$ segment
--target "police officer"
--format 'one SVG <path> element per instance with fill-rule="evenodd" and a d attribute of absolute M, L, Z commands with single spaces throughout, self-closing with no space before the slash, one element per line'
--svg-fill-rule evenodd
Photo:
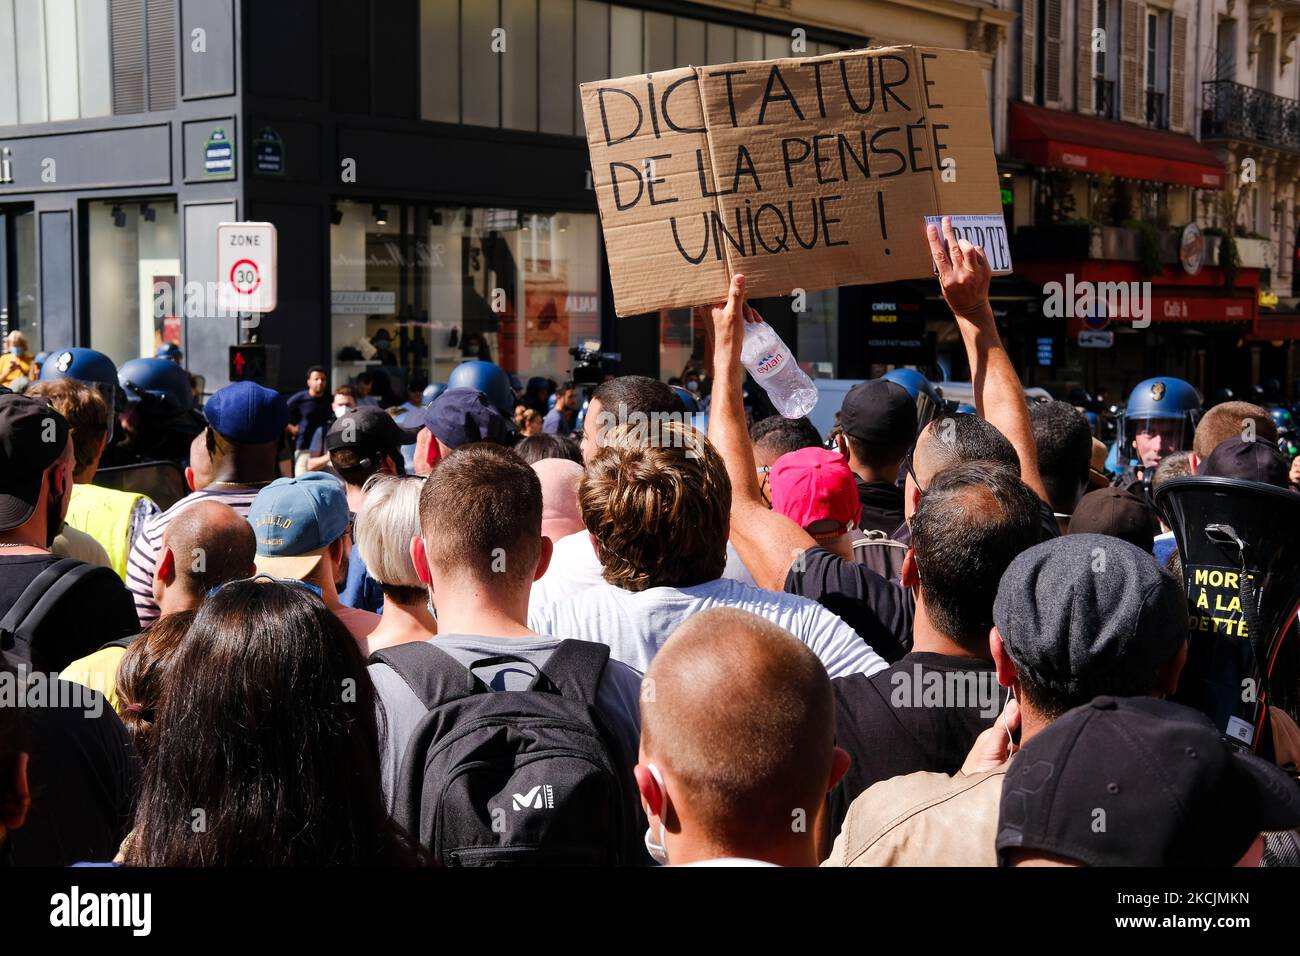
<path fill-rule="evenodd" d="M 90 536 L 104 548 L 113 570 L 125 579 L 127 556 L 134 540 L 148 519 L 159 512 L 158 506 L 148 496 L 137 491 L 119 490 L 94 484 L 94 477 L 111 448 L 118 411 L 124 405 L 114 362 L 103 353 L 87 348 L 73 348 L 49 352 L 42 367 L 41 382 L 71 379 L 95 388 L 103 398 L 108 409 L 105 449 L 99 458 L 74 475 L 74 484 L 65 519 L 66 524 Z"/>
<path fill-rule="evenodd" d="M 172 461 L 184 467 L 188 462 L 190 443 L 207 425 L 195 405 L 190 376 L 183 368 L 169 360 L 155 357 L 134 359 L 124 364 L 117 375 L 127 404 L 121 420 L 125 435 L 111 464 L 118 465 L 150 461 Z"/>
<path fill-rule="evenodd" d="M 107 355 L 94 349 L 77 347 L 50 351 L 41 366 L 40 381 L 54 381 L 67 378 L 76 380 L 95 388 L 103 398 L 109 409 L 108 440 L 109 447 L 113 446 L 117 416 L 125 406 L 118 380 L 118 371 L 115 364 Z"/>
<path fill-rule="evenodd" d="M 1138 484 L 1148 487 L 1155 468 L 1163 458 L 1174 452 L 1191 449 L 1196 425 L 1202 406 L 1201 396 L 1193 386 L 1183 380 L 1171 377 L 1156 377 L 1140 382 L 1131 392 L 1125 410 L 1118 439 L 1118 462 L 1122 469 L 1114 484 L 1131 491 Z"/>
<path fill-rule="evenodd" d="M 158 348 L 155 357 L 169 361 L 179 366 L 183 365 L 183 352 L 177 344 L 169 342 L 164 342 Z"/>
<path fill-rule="evenodd" d="M 481 392 L 496 409 L 512 423 L 516 402 L 509 375 L 495 363 L 481 360 L 472 360 L 460 363 L 450 374 L 446 387 L 449 390 L 457 388 L 469 388 Z"/>

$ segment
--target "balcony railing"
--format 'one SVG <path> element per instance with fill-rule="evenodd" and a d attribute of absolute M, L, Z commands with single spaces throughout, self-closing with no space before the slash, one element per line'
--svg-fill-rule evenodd
<path fill-rule="evenodd" d="M 1168 118 L 1166 110 L 1166 97 L 1165 93 L 1147 89 L 1146 94 L 1146 119 L 1147 125 L 1156 128 L 1163 129 L 1168 127 Z"/>
<path fill-rule="evenodd" d="M 1095 107 L 1098 115 L 1108 119 L 1119 119 L 1119 106 L 1116 91 L 1117 86 L 1116 81 L 1100 77 L 1094 77 L 1095 89 Z"/>
<path fill-rule="evenodd" d="M 1300 152 L 1300 102 L 1231 81 L 1217 80 L 1203 83 L 1202 138 L 1248 142 L 1292 151 Z"/>

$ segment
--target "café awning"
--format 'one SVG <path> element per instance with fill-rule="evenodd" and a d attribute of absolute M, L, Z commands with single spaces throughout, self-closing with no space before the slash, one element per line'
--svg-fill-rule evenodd
<path fill-rule="evenodd" d="M 1010 105 L 1009 153 L 1038 167 L 1096 174 L 1108 173 L 1119 178 L 1159 182 L 1205 189 L 1222 189 L 1224 184 L 1224 168 L 1213 151 L 1188 135 L 1016 102 Z"/>

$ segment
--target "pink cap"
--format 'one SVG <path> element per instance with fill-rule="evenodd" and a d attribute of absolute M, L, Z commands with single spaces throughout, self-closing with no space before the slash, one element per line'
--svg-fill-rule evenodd
<path fill-rule="evenodd" d="M 532 465 L 540 480 L 543 498 L 542 534 L 555 541 L 584 529 L 577 501 L 577 489 L 583 473 L 583 467 L 572 460 L 551 458 L 538 461 Z"/>
<path fill-rule="evenodd" d="M 818 447 L 808 447 L 783 455 L 773 464 L 769 477 L 773 510 L 789 517 L 805 529 L 819 521 L 835 521 L 837 529 L 820 532 L 818 536 L 830 536 L 844 533 L 860 519 L 861 507 L 855 479 L 842 454 Z"/>

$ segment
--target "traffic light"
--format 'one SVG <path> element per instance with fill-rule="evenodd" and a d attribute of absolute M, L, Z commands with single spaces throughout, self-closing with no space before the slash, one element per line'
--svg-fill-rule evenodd
<path fill-rule="evenodd" d="M 229 378 L 230 382 L 245 381 L 254 381 L 274 388 L 278 382 L 279 364 L 279 345 L 245 344 L 229 346 Z"/>

